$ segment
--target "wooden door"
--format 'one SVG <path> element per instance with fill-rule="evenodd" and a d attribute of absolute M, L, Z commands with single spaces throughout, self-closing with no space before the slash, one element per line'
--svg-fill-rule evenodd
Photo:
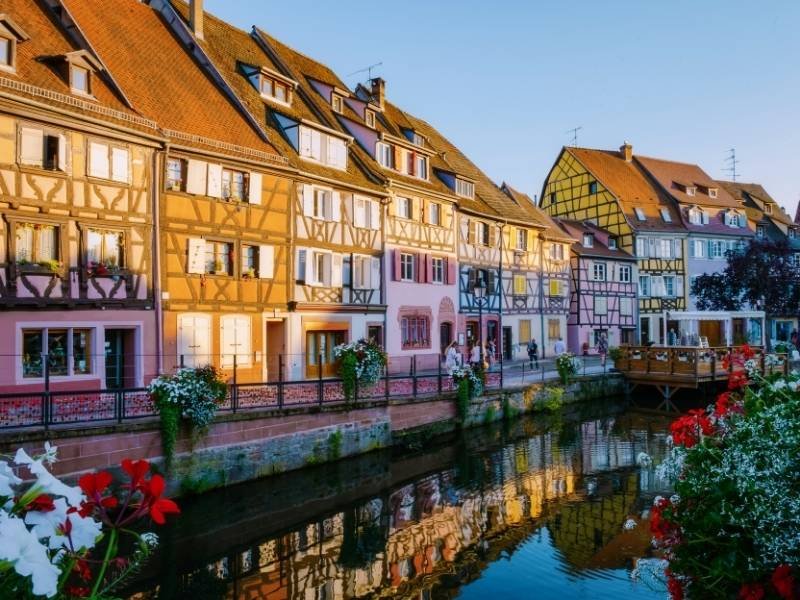
<path fill-rule="evenodd" d="M 326 377 L 333 377 L 337 375 L 338 366 L 333 354 L 333 348 L 345 342 L 345 331 L 307 331 L 306 336 L 306 374 L 307 378 Z"/>
<path fill-rule="evenodd" d="M 700 321 L 699 326 L 699 336 L 707 338 L 710 346 L 712 347 L 726 345 L 722 335 L 722 322 L 718 321 Z"/>

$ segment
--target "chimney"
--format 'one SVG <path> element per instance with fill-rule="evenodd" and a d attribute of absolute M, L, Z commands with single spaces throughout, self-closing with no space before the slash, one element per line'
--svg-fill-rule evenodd
<path fill-rule="evenodd" d="M 385 92 L 386 82 L 382 78 L 379 77 L 371 79 L 371 93 L 372 101 L 376 103 L 380 108 L 384 108 L 385 96 Z"/>
<path fill-rule="evenodd" d="M 203 31 L 204 19 L 203 0 L 189 0 L 189 25 L 194 37 L 201 40 L 204 39 Z"/>
<path fill-rule="evenodd" d="M 626 140 L 620 148 L 620 153 L 626 162 L 631 162 L 633 154 L 632 149 L 632 145 L 628 142 Z"/>

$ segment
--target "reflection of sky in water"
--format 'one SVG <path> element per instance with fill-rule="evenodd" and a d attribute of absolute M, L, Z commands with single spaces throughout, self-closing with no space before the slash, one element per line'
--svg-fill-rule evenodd
<path fill-rule="evenodd" d="M 309 516 L 306 523 L 274 538 L 250 541 L 245 530 L 237 547 L 181 576 L 184 588 L 175 597 L 191 597 L 195 589 L 221 588 L 219 598 L 344 599 L 372 596 L 411 598 L 491 598 L 663 598 L 665 594 L 631 581 L 630 570 L 637 559 L 650 554 L 646 522 L 631 532 L 622 529 L 628 518 L 639 519 L 657 494 L 669 489 L 651 470 L 640 472 L 635 462 L 642 451 L 659 461 L 666 451 L 666 423 L 633 412 L 621 416 L 574 423 L 555 421 L 547 428 L 533 424 L 527 436 L 482 446 L 454 445 L 454 464 L 359 501 L 336 513 Z M 145 591 L 134 597 L 145 600 L 157 597 Z"/>

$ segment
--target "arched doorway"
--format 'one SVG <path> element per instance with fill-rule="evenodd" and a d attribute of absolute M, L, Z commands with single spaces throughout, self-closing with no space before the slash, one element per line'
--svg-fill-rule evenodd
<path fill-rule="evenodd" d="M 440 325 L 440 341 L 442 352 L 446 348 L 452 343 L 453 339 L 453 327 L 452 323 L 448 322 L 442 322 Z"/>

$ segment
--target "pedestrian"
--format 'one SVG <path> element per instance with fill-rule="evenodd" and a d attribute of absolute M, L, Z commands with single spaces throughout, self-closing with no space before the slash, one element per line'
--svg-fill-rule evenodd
<path fill-rule="evenodd" d="M 558 337 L 554 345 L 554 352 L 556 356 L 566 353 L 566 347 L 561 337 Z"/>
<path fill-rule="evenodd" d="M 459 365 L 460 361 L 460 355 L 459 357 L 457 342 L 453 340 L 447 347 L 445 355 L 445 364 L 448 374 L 452 375 L 454 369 Z"/>
<path fill-rule="evenodd" d="M 537 370 L 539 368 L 538 357 L 538 346 L 534 338 L 531 338 L 527 345 L 527 353 L 529 358 L 530 368 L 534 368 L 534 363 Z"/>
<path fill-rule="evenodd" d="M 601 360 L 601 366 L 605 367 L 606 363 L 606 359 L 608 351 L 608 342 L 607 337 L 605 332 L 601 332 L 597 345 L 597 350 Z"/>
<path fill-rule="evenodd" d="M 496 359 L 496 348 L 494 340 L 489 340 L 487 347 L 487 356 L 489 365 L 491 368 L 494 364 Z"/>
<path fill-rule="evenodd" d="M 677 344 L 677 335 L 674 329 L 675 328 L 670 328 L 669 332 L 668 333 L 668 345 L 671 346 L 676 346 Z"/>
<path fill-rule="evenodd" d="M 470 360 L 471 366 L 475 369 L 482 369 L 481 347 L 476 344 L 471 347 L 470 354 Z"/>

